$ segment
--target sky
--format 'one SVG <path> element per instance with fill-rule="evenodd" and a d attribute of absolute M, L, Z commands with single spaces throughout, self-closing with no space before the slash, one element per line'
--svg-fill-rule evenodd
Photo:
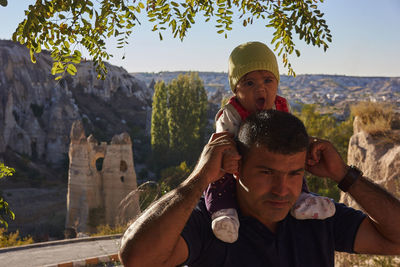
<path fill-rule="evenodd" d="M 400 0 L 325 0 L 319 7 L 322 11 L 333 36 L 333 40 L 326 52 L 321 48 L 308 45 L 302 40 L 295 40 L 296 48 L 300 50 L 301 56 L 297 57 L 293 54 L 289 59 L 296 74 L 323 74 L 357 76 L 375 76 L 400 77 L 400 15 Z M 145 18 L 141 19 L 142 25 L 134 29 L 127 46 L 123 49 L 117 49 L 114 39 L 107 41 L 107 49 L 115 56 L 108 61 L 114 65 L 121 66 L 129 72 L 190 71 L 206 71 L 227 72 L 227 64 L 229 55 L 233 48 L 242 43 L 250 41 L 261 41 L 272 47 L 270 43 L 273 31 L 266 28 L 262 21 L 244 27 L 238 22 L 233 25 L 233 29 L 226 40 L 223 35 L 217 34 L 214 24 L 204 22 L 204 18 L 197 16 L 195 24 L 189 31 L 183 42 L 172 37 L 169 31 L 164 33 L 164 39 L 160 41 L 157 33 L 151 31 L 152 26 Z M 8 7 L 0 7 L 0 39 L 11 39 L 12 34 L 17 26 L 24 18 L 24 12 L 34 0 L 8 0 Z M 280 73 L 287 74 L 287 69 L 283 67 L 282 59 L 278 58 Z"/>

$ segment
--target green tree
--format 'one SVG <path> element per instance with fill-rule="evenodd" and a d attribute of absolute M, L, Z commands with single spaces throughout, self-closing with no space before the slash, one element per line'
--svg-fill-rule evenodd
<path fill-rule="evenodd" d="M 189 75 L 179 75 L 176 79 L 172 80 L 168 87 L 169 98 L 167 115 L 168 119 L 169 137 L 169 144 L 170 152 L 174 161 L 174 165 L 180 162 L 185 161 L 191 163 L 196 159 L 204 141 L 205 130 L 207 122 L 206 118 L 207 102 L 207 98 L 203 83 L 196 72 Z"/>
<path fill-rule="evenodd" d="M 317 109 L 317 105 L 313 104 L 304 104 L 300 112 L 294 112 L 294 114 L 302 120 L 310 136 L 313 136 L 331 141 L 335 146 L 342 157 L 346 162 L 347 158 L 348 144 L 353 131 L 353 117 L 351 116 L 344 121 L 337 121 L 334 116 L 329 114 L 321 114 Z M 307 174 L 306 176 L 309 188 L 313 192 L 330 197 L 338 201 L 340 197 L 340 192 L 335 183 L 329 179 L 322 178 Z"/>
<path fill-rule="evenodd" d="M 122 0 L 100 1 L 94 5 L 92 0 L 43 0 L 29 6 L 25 13 L 26 17 L 18 26 L 12 38 L 24 45 L 30 50 L 31 60 L 35 62 L 35 54 L 40 53 L 43 47 L 49 49 L 54 60 L 52 74 L 60 78 L 66 71 L 73 76 L 77 71 L 75 65 L 81 61 L 81 52 L 76 47 L 83 47 L 87 49 L 96 67 L 99 77 L 104 77 L 106 70 L 103 60 L 108 60 L 112 55 L 106 50 L 105 39 L 112 37 L 117 38 L 117 47 L 122 49 L 128 42 L 129 36 L 133 33 L 133 29 L 141 24 L 138 16 L 142 11 L 153 26 L 153 31 L 158 33 L 161 40 L 164 32 L 170 30 L 173 37 L 183 40 L 188 31 L 195 22 L 196 16 L 202 16 L 206 22 L 213 21 L 215 25 L 217 33 L 224 35 L 227 39 L 227 34 L 232 28 L 234 19 L 240 20 L 245 28 L 256 20 L 265 21 L 265 26 L 273 28 L 274 32 L 271 41 L 290 74 L 294 73 L 288 58 L 293 52 L 300 57 L 300 51 L 295 48 L 293 38 L 297 38 L 315 46 L 322 47 L 325 51 L 332 38 L 323 14 L 317 6 L 324 0 L 270 0 L 260 1 L 230 0 L 208 1 L 197 0 L 185 1 L 150 0 L 126 1 Z M 0 4 L 6 6 L 8 1 L 2 0 Z"/>
<path fill-rule="evenodd" d="M 196 153 L 193 158 L 190 158 L 191 162 L 195 161 L 198 157 L 203 148 L 204 144 L 207 140 L 205 139 L 209 136 L 208 127 L 207 113 L 208 107 L 208 100 L 207 93 L 204 86 L 203 81 L 199 78 L 198 73 L 191 73 L 190 77 L 191 87 L 193 91 L 192 100 L 191 106 L 194 107 L 193 112 L 193 117 L 192 117 L 195 122 L 195 127 L 193 132 L 194 136 L 193 140 L 196 140 L 193 146 Z"/>
<path fill-rule="evenodd" d="M 10 219 L 14 220 L 15 216 L 11 209 L 10 210 L 9 205 L 0 195 L 0 225 L 4 225 L 7 229 L 8 225 L 7 220 Z M 0 179 L 7 176 L 12 176 L 15 171 L 14 169 L 6 166 L 2 163 L 0 161 Z"/>
<path fill-rule="evenodd" d="M 171 152 L 175 153 L 174 160 L 177 163 L 186 160 L 192 163 L 193 157 L 197 157 L 193 154 L 197 151 L 203 140 L 204 136 L 203 132 L 206 124 L 205 116 L 207 107 L 207 99 L 205 90 L 202 82 L 197 73 L 192 73 L 189 75 L 180 75 L 168 85 L 169 97 L 169 107 L 167 112 Z"/>
<path fill-rule="evenodd" d="M 167 154 L 169 146 L 169 134 L 167 114 L 167 104 L 168 98 L 167 87 L 163 81 L 155 83 L 153 96 L 152 109 L 151 134 L 151 144 L 153 152 L 154 166 L 162 166 L 167 160 Z"/>
<path fill-rule="evenodd" d="M 206 92 L 203 83 L 196 72 L 184 75 L 180 75 L 166 86 L 158 83 L 155 90 L 153 98 L 153 107 L 158 107 L 153 110 L 152 119 L 152 127 L 156 127 L 151 130 L 152 147 L 156 165 L 155 170 L 157 171 L 168 166 L 174 166 L 185 160 L 189 165 L 196 159 L 205 141 L 207 122 L 206 114 L 208 105 Z M 158 151 L 165 151 L 163 155 L 158 155 Z"/>

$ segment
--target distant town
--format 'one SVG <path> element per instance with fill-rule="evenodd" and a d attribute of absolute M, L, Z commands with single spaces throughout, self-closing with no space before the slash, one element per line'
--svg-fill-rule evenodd
<path fill-rule="evenodd" d="M 349 103 L 362 101 L 383 102 L 389 102 L 400 109 L 400 77 L 365 77 L 334 75 L 300 75 L 294 76 L 281 75 L 280 80 L 279 93 L 290 101 L 291 105 L 295 107 L 298 103 L 309 104 L 316 104 L 327 107 L 332 113 L 339 113 L 343 112 L 345 106 Z M 226 72 L 199 72 L 199 76 L 203 81 L 209 97 L 211 101 L 217 94 L 227 96 L 231 94 Z M 140 72 L 138 73 L 131 73 L 135 78 L 144 81 L 148 87 L 154 81 L 164 80 L 167 83 L 181 74 L 185 74 L 187 72 L 166 72 L 150 73 Z"/>

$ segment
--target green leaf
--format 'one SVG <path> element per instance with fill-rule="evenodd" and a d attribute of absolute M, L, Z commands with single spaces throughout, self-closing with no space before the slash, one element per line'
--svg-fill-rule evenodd
<path fill-rule="evenodd" d="M 66 69 L 69 74 L 71 75 L 75 75 L 77 71 L 76 67 L 72 64 L 68 64 L 67 69 Z"/>
<path fill-rule="evenodd" d="M 7 0 L 0 0 L 0 5 L 4 7 L 6 7 L 8 3 Z"/>
<path fill-rule="evenodd" d="M 39 42 L 35 50 L 35 53 L 40 53 L 41 51 L 41 45 Z"/>
<path fill-rule="evenodd" d="M 34 50 L 32 49 L 30 49 L 30 55 L 32 63 L 36 63 L 36 58 L 34 54 Z"/>
<path fill-rule="evenodd" d="M 81 62 L 81 58 L 80 58 L 75 57 L 71 59 L 71 62 L 77 64 L 79 64 Z"/>

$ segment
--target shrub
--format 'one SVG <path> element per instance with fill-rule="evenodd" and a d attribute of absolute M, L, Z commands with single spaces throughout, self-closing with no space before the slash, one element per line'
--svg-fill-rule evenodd
<path fill-rule="evenodd" d="M 354 116 L 358 116 L 360 119 L 360 128 L 369 134 L 373 137 L 378 138 L 384 143 L 400 143 L 400 138 L 399 134 L 393 131 L 394 127 L 398 121 L 395 120 L 395 114 L 393 105 L 389 103 L 379 102 L 361 102 L 351 107 L 351 111 Z"/>
<path fill-rule="evenodd" d="M 126 226 L 117 225 L 117 226 L 112 227 L 109 225 L 100 225 L 96 227 L 96 233 L 90 235 L 93 236 L 101 236 L 108 235 L 121 234 L 126 230 Z"/>
<path fill-rule="evenodd" d="M 300 111 L 295 111 L 294 113 L 299 119 L 303 121 L 309 135 L 325 139 L 331 141 L 338 151 L 343 159 L 347 160 L 347 153 L 349 140 L 353 132 L 353 117 L 351 116 L 344 121 L 338 121 L 332 114 L 322 114 L 317 110 L 317 106 L 314 104 L 303 104 Z M 329 179 L 320 178 L 307 173 L 306 175 L 307 181 L 310 191 L 332 198 L 336 201 L 339 201 L 340 195 L 340 191 L 335 185 L 337 184 Z"/>
<path fill-rule="evenodd" d="M 393 118 L 393 106 L 389 104 L 381 102 L 382 103 L 374 102 L 367 102 L 359 102 L 358 104 L 351 106 L 351 111 L 354 116 L 358 116 L 361 121 L 361 128 L 368 133 L 373 134 L 379 134 L 391 130 L 391 122 Z"/>
<path fill-rule="evenodd" d="M 20 237 L 18 229 L 16 232 L 6 233 L 6 231 L 4 228 L 0 228 L 0 247 L 5 247 L 18 246 L 30 244 L 34 243 L 33 239 L 29 236 L 25 237 Z"/>
<path fill-rule="evenodd" d="M 7 219 L 15 220 L 15 215 L 9 207 L 9 204 L 3 198 L 0 192 L 0 225 L 4 225 L 7 229 L 8 225 Z M 8 176 L 12 176 L 13 175 L 15 171 L 14 169 L 4 165 L 1 161 L 0 164 L 0 179 Z"/>
<path fill-rule="evenodd" d="M 180 165 L 167 168 L 161 171 L 161 177 L 160 181 L 161 187 L 161 193 L 164 194 L 170 191 L 175 188 L 184 180 L 188 177 L 191 171 L 189 167 L 187 165 L 185 161 L 180 163 Z"/>

